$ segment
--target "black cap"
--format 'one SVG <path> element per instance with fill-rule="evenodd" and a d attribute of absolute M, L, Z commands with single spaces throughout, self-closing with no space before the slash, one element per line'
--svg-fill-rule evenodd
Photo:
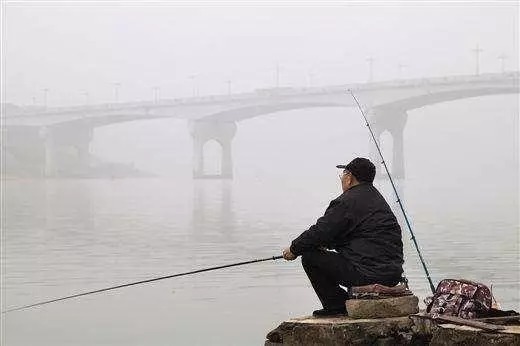
<path fill-rule="evenodd" d="M 365 158 L 358 158 L 360 157 L 354 159 L 346 165 L 338 165 L 335 167 L 347 170 L 353 174 L 356 179 L 360 182 L 366 182 L 373 183 L 376 173 L 376 169 L 373 163 L 369 160 Z"/>

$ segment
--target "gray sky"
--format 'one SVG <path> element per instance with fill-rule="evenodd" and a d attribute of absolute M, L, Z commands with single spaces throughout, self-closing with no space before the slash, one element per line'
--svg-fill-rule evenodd
<path fill-rule="evenodd" d="M 199 2 L 195 7 L 172 3 L 32 2 L 10 2 L 5 5 L 4 37 L 5 101 L 25 105 L 42 103 L 44 87 L 50 89 L 47 102 L 51 106 L 81 104 L 85 103 L 87 91 L 90 103 L 110 102 L 114 97 L 114 82 L 120 83 L 119 101 L 151 99 L 156 85 L 162 98 L 191 96 L 196 85 L 201 95 L 227 93 L 227 79 L 234 93 L 274 86 L 276 65 L 280 64 L 280 86 L 326 85 L 364 81 L 368 78 L 367 56 L 374 56 L 374 80 L 394 79 L 399 76 L 398 64 L 405 64 L 401 74 L 404 78 L 474 73 L 476 57 L 472 51 L 478 42 L 483 51 L 480 57 L 481 72 L 501 72 L 499 55 L 506 54 L 506 70 L 518 70 L 518 3 L 502 1 L 467 4 L 432 2 L 420 5 L 416 2 L 359 3 L 352 5 L 309 3 L 298 6 L 289 4 L 268 6 L 256 5 L 252 2 L 235 5 L 215 2 L 211 7 Z"/>

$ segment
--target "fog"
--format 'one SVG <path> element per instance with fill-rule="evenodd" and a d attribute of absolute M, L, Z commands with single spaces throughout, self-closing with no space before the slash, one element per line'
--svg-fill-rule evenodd
<path fill-rule="evenodd" d="M 518 66 L 518 8 L 514 2 L 484 2 L 476 4 L 416 4 L 408 2 L 388 4 L 374 2 L 347 6 L 337 3 L 305 2 L 301 5 L 281 3 L 277 5 L 219 3 L 209 6 L 204 3 L 187 4 L 132 2 L 87 3 L 57 2 L 50 4 L 25 2 L 8 4 L 5 9 L 4 33 L 5 101 L 22 105 L 31 105 L 35 96 L 37 104 L 42 104 L 43 89 L 48 87 L 48 106 L 82 104 L 86 101 L 81 91 L 88 91 L 90 103 L 112 102 L 114 95 L 114 83 L 120 83 L 120 101 L 133 101 L 153 98 L 153 87 L 160 87 L 160 96 L 166 98 L 192 96 L 194 83 L 198 85 L 200 94 L 226 94 L 229 79 L 233 93 L 275 86 L 277 63 L 280 69 L 280 86 L 330 85 L 367 81 L 369 74 L 367 58 L 374 57 L 374 81 L 399 78 L 399 64 L 402 78 L 473 74 L 475 67 L 475 55 L 472 51 L 478 43 L 483 50 L 480 56 L 481 72 L 501 72 L 501 62 L 498 57 L 505 54 L 506 69 L 515 71 Z"/>
<path fill-rule="evenodd" d="M 397 185 L 435 282 L 446 277 L 466 278 L 493 285 L 495 296 L 505 308 L 520 309 L 519 264 L 519 7 L 517 2 L 304 2 L 127 2 L 11 1 L 2 4 L 2 309 L 145 278 L 275 255 L 322 215 L 329 201 L 341 193 L 335 166 L 358 156 L 380 161 L 362 116 L 346 89 L 351 88 L 360 98 Z M 320 305 L 298 261 L 268 263 L 163 282 L 2 316 L 2 345 L 152 344 L 259 344 L 269 330 L 290 317 L 307 315 Z M 407 274 L 413 291 L 422 299 L 430 293 L 407 230 L 403 225 Z M 402 220 L 383 168 L 378 164 L 377 186 Z"/>

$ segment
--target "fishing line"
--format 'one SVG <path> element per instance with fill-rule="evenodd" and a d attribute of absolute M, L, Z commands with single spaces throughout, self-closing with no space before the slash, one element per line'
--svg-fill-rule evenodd
<path fill-rule="evenodd" d="M 2 314 L 15 311 L 22 310 L 43 305 L 65 300 L 79 297 L 108 291 L 122 288 L 141 284 L 148 283 L 171 278 L 195 274 L 198 273 L 226 268 L 237 266 L 245 265 L 264 261 L 275 260 L 283 258 L 284 257 L 280 255 L 271 257 L 230 264 L 196 270 L 187 272 L 164 276 L 143 280 L 95 290 L 76 294 L 54 299 L 23 306 L 9 309 L 2 312 Z"/>
<path fill-rule="evenodd" d="M 383 164 L 394 192 L 403 215 L 408 229 L 411 235 L 411 239 L 414 244 L 423 268 L 426 274 L 432 294 L 435 292 L 435 288 L 424 260 L 419 247 L 414 233 L 406 213 L 400 197 L 398 193 L 395 185 L 384 158 L 379 145 L 375 137 L 374 133 L 362 108 L 357 98 L 354 94 L 352 90 L 348 89 L 349 93 L 351 94 L 357 105 L 360 111 L 363 116 L 365 123 L 370 132 L 372 138 L 382 161 L 380 162 Z"/>

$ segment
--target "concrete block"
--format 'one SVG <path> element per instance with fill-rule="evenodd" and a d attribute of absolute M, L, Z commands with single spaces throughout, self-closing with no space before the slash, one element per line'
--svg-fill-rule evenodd
<path fill-rule="evenodd" d="M 419 311 L 418 304 L 418 298 L 412 294 L 407 296 L 393 297 L 378 299 L 350 299 L 346 301 L 346 307 L 349 317 L 355 319 L 372 319 L 394 317 L 406 316 L 417 313 Z"/>
<path fill-rule="evenodd" d="M 507 326 L 506 329 L 497 333 L 485 332 L 477 328 L 466 326 L 461 326 L 450 324 L 441 324 L 433 330 L 433 334 L 430 345 L 435 346 L 451 345 L 470 346 L 479 346 L 494 345 L 501 346 L 520 345 L 520 326 Z"/>
<path fill-rule="evenodd" d="M 412 325 L 412 321 L 407 317 L 402 317 L 383 319 L 359 319 L 357 320 L 344 316 L 342 317 L 319 318 L 311 317 L 307 317 L 292 319 L 284 322 L 274 330 L 268 333 L 266 341 L 264 345 L 268 346 L 281 345 L 304 345 L 308 346 L 315 345 L 399 345 L 407 345 L 406 338 L 406 334 L 410 333 Z"/>

